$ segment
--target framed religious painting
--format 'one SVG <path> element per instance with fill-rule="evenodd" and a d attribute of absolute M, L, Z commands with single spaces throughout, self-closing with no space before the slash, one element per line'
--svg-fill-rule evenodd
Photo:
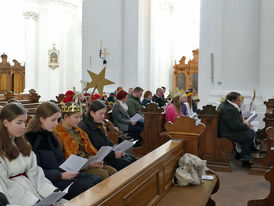
<path fill-rule="evenodd" d="M 59 51 L 56 49 L 55 44 L 53 44 L 52 49 L 48 51 L 48 58 L 49 58 L 48 62 L 49 66 L 51 69 L 55 69 L 55 68 L 59 67 Z"/>

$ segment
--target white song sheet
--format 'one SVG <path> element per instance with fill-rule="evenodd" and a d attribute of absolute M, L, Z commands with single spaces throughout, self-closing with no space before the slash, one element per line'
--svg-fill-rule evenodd
<path fill-rule="evenodd" d="M 125 151 L 134 146 L 134 144 L 139 140 L 136 140 L 132 142 L 127 140 L 123 141 L 123 142 L 119 144 L 114 146 L 112 150 L 116 152 L 117 151 L 125 152 Z"/>
<path fill-rule="evenodd" d="M 130 120 L 136 122 L 144 118 L 143 117 L 143 116 L 137 113 L 132 117 L 131 116 Z"/>
<path fill-rule="evenodd" d="M 71 183 L 64 191 L 54 192 L 52 193 L 47 197 L 42 200 L 33 206 L 44 206 L 53 205 L 55 203 L 68 193 L 69 187 L 74 183 Z"/>
<path fill-rule="evenodd" d="M 110 146 L 102 146 L 95 156 L 89 159 L 84 158 L 74 155 L 70 155 L 68 159 L 62 164 L 59 167 L 65 171 L 68 172 L 77 172 L 83 169 L 89 165 L 90 163 L 95 162 L 103 161 L 104 158 L 112 151 L 112 147 Z"/>

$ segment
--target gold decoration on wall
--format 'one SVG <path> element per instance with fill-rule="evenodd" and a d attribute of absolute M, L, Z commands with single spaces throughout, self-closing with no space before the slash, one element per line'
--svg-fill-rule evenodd
<path fill-rule="evenodd" d="M 105 66 L 100 73 L 98 75 L 91 71 L 87 70 L 92 80 L 91 82 L 88 82 L 86 88 L 85 86 L 85 90 L 88 90 L 90 88 L 94 88 L 93 92 L 92 92 L 93 94 L 96 88 L 102 97 L 103 91 L 104 86 L 112 84 L 116 84 L 115 83 L 105 78 L 105 74 L 106 68 Z"/>

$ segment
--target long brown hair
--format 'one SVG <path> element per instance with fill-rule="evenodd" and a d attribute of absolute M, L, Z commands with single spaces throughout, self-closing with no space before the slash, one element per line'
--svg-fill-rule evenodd
<path fill-rule="evenodd" d="M 180 102 L 180 96 L 177 96 L 173 98 L 172 101 L 173 105 L 175 106 L 176 110 L 181 117 L 182 114 L 183 116 L 181 107 Z"/>
<path fill-rule="evenodd" d="M 94 122 L 94 120 L 92 116 L 90 114 L 91 111 L 95 112 L 94 113 L 102 109 L 107 108 L 106 104 L 105 104 L 101 101 L 97 100 L 93 100 L 95 101 L 92 101 L 88 107 L 87 111 L 85 115 L 88 121 Z M 103 121 L 103 123 L 97 124 L 99 128 L 100 128 L 103 133 L 103 134 L 107 136 L 107 131 L 106 126 Z"/>
<path fill-rule="evenodd" d="M 32 132 L 36 132 L 42 129 L 41 124 L 40 117 L 44 118 L 45 119 L 50 117 L 56 113 L 59 112 L 61 113 L 61 110 L 55 103 L 51 102 L 44 102 L 38 107 L 34 116 L 30 121 L 27 126 L 26 131 L 25 133 Z M 59 137 L 54 132 L 53 135 L 59 144 L 62 149 L 62 143 Z"/>
<path fill-rule="evenodd" d="M 34 116 L 30 121 L 27 126 L 26 131 L 26 133 L 31 132 L 36 132 L 40 130 L 41 130 L 41 124 L 40 117 L 41 117 L 45 119 L 50 117 L 56 113 L 59 112 L 61 113 L 61 111 L 59 107 L 55 104 L 51 102 L 44 102 L 38 107 Z"/>
<path fill-rule="evenodd" d="M 15 146 L 12 142 L 12 140 L 9 136 L 8 130 L 7 129 L 4 125 L 4 120 L 6 120 L 10 122 L 17 118 L 20 115 L 27 114 L 27 110 L 21 105 L 17 103 L 11 103 L 6 105 L 1 109 L 0 116 L 0 156 L 8 158 L 9 161 L 16 159 L 19 155 L 20 153 L 24 156 L 29 156 L 31 152 L 32 148 L 30 144 L 26 141 L 24 137 L 15 137 L 14 140 Z"/>

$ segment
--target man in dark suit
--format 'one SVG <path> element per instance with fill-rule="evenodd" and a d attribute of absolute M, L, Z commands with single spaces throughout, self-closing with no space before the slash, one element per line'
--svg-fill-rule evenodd
<path fill-rule="evenodd" d="M 152 98 L 152 102 L 158 103 L 158 106 L 161 107 L 165 106 L 166 103 L 164 99 L 163 100 L 163 96 L 164 92 L 162 88 L 157 88 L 156 93 Z"/>
<path fill-rule="evenodd" d="M 248 161 L 254 159 L 250 154 L 250 149 L 256 136 L 255 130 L 250 129 L 251 125 L 244 122 L 242 115 L 240 111 L 240 94 L 236 92 L 230 92 L 226 97 L 225 101 L 219 105 L 218 109 L 221 113 L 218 120 L 218 128 L 219 138 L 224 137 L 229 139 L 241 145 L 241 149 L 240 160 L 244 161 Z"/>

